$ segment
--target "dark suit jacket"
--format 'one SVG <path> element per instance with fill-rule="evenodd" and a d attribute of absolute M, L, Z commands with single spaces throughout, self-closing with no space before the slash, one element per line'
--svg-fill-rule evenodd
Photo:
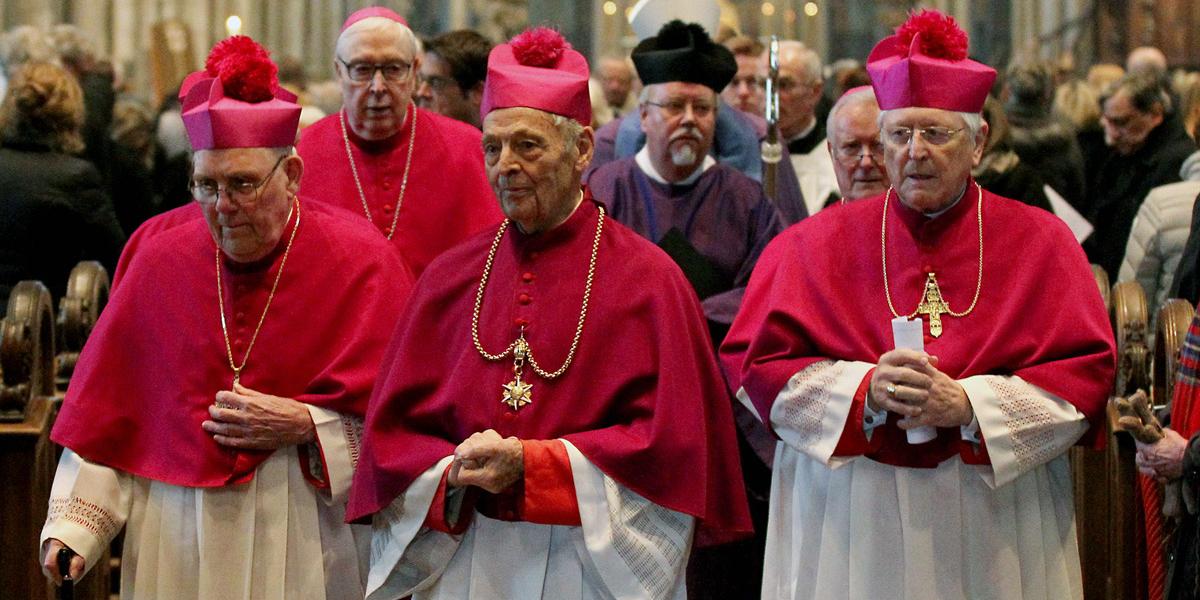
<path fill-rule="evenodd" d="M 70 271 L 79 260 L 99 260 L 111 273 L 125 239 L 96 168 L 86 160 L 50 151 L 49 147 L 29 142 L 12 142 L 0 147 L 0 300 L 6 300 L 11 289 L 18 281 L 29 279 L 40 280 L 51 290 L 56 302 L 65 290 Z"/>

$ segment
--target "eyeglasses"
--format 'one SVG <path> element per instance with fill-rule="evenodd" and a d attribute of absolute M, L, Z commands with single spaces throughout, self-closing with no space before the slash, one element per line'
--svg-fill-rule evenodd
<path fill-rule="evenodd" d="M 223 186 L 211 179 L 195 180 L 190 181 L 188 186 L 195 200 L 202 204 L 213 204 L 218 200 L 222 191 L 226 192 L 231 201 L 240 207 L 251 206 L 258 203 L 261 189 L 271 178 L 279 166 L 288 156 L 286 155 L 280 157 L 267 175 L 257 182 L 239 178 L 232 179 Z"/>
<path fill-rule="evenodd" d="M 951 141 L 956 134 L 964 130 L 965 128 L 952 129 L 943 127 L 920 127 L 916 128 L 896 127 L 887 130 L 884 136 L 885 140 L 894 146 L 907 146 L 913 138 L 915 133 L 919 133 L 921 139 L 932 146 L 941 146 Z"/>
<path fill-rule="evenodd" d="M 685 113 L 690 104 L 692 112 L 697 118 L 704 118 L 714 113 L 716 109 L 715 105 L 709 102 L 705 101 L 692 100 L 683 98 L 673 98 L 661 103 L 646 100 L 645 104 L 655 106 L 661 109 L 670 117 L 677 117 Z"/>
<path fill-rule="evenodd" d="M 425 76 L 418 73 L 418 85 L 427 85 L 431 89 L 435 91 L 441 91 L 451 84 L 455 83 L 453 79 L 436 75 Z"/>
<path fill-rule="evenodd" d="M 849 143 L 838 146 L 835 150 L 835 156 L 840 163 L 847 164 L 856 164 L 861 161 L 864 156 L 869 156 L 874 163 L 881 164 L 883 159 L 883 146 L 878 142 L 872 142 L 868 143 Z"/>
<path fill-rule="evenodd" d="M 335 58 L 344 66 L 349 77 L 353 82 L 362 83 L 371 81 L 377 71 L 382 73 L 384 79 L 389 82 L 399 82 L 406 78 L 412 67 L 411 63 L 400 61 L 379 64 L 357 61 L 348 63 L 339 57 Z"/>

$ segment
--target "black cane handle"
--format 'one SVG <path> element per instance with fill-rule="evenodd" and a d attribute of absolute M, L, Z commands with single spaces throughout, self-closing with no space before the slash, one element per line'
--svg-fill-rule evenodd
<path fill-rule="evenodd" d="M 57 565 L 59 573 L 62 578 L 62 583 L 59 592 L 59 600 L 73 600 L 73 580 L 70 575 L 70 568 L 72 560 L 75 554 L 71 549 L 64 547 L 57 552 Z"/>

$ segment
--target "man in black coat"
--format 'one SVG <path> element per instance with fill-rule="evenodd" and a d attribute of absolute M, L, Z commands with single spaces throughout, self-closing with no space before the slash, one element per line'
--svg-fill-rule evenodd
<path fill-rule="evenodd" d="M 1103 267 L 1111 279 L 1115 280 L 1137 210 L 1151 188 L 1179 180 L 1179 170 L 1184 159 L 1196 150 L 1196 145 L 1173 115 L 1171 99 L 1155 77 L 1133 74 L 1124 77 L 1110 88 L 1101 99 L 1103 112 L 1101 119 L 1108 149 L 1095 172 L 1090 173 L 1089 198 L 1085 205 L 1085 215 L 1095 227 L 1095 232 L 1083 243 L 1089 259 Z"/>

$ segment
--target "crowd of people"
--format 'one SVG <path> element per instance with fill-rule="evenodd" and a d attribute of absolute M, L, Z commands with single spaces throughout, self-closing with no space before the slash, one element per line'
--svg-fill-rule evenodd
<path fill-rule="evenodd" d="M 395 11 L 375 6 L 350 13 L 329 49 L 333 81 L 308 84 L 301 66 L 240 35 L 226 39 L 156 108 L 125 98 L 112 69 L 73 26 L 19 27 L 0 35 L 0 198 L 9 216 L 0 227 L 0 289 L 31 278 L 59 285 L 78 259 L 98 259 L 114 273 L 112 298 L 82 354 L 51 437 L 65 449 L 54 480 L 39 558 L 52 582 L 63 551 L 76 579 L 92 568 L 122 528 L 122 598 L 1082 598 L 1068 448 L 1102 445 L 1116 346 L 1089 262 L 1118 280 L 1139 280 L 1154 306 L 1171 296 L 1199 300 L 1200 73 L 1170 72 L 1161 51 L 1139 47 L 1124 65 L 1092 65 L 1084 78 L 1042 62 L 1013 62 L 1002 72 L 968 57 L 968 37 L 949 16 L 921 10 L 863 57 L 828 62 L 800 41 L 780 41 L 773 76 L 763 43 L 683 19 L 664 19 L 626 55 L 587 60 L 554 30 L 537 27 L 499 45 L 467 29 L 421 39 Z M 1138 464 L 1148 476 L 1200 486 L 1192 424 L 1180 422 L 1159 444 L 1139 446 Z M 1194 534 L 1170 579 L 1172 599 L 1200 594 Z M 778 93 L 776 118 L 766 121 L 767 89 Z"/>

